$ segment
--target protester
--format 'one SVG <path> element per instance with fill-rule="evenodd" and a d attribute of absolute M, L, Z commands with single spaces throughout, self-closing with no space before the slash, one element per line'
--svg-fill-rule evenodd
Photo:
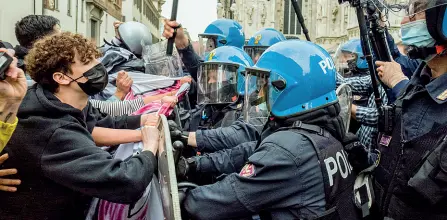
<path fill-rule="evenodd" d="M 11 137 L 16 128 L 19 119 L 16 117 L 20 104 L 26 93 L 26 80 L 23 71 L 17 67 L 17 60 L 15 57 L 14 60 L 6 71 L 6 78 L 4 81 L 0 81 L 0 129 L 1 127 L 0 136 L 0 153 L 1 153 Z M 0 187 L 0 191 L 14 192 L 18 189 L 15 186 L 20 184 L 20 180 L 16 179 L 1 178 L 7 176 L 12 175 L 17 173 L 17 169 L 13 168 L 11 169 L 0 169 Z M 0 167 L 8 158 L 8 154 L 4 154 L 0 156 Z M 13 57 L 14 55 L 13 51 L 2 48 L 0 48 L 0 52 L 6 52 L 9 56 Z"/>
<path fill-rule="evenodd" d="M 5 148 L 10 157 L 2 166 L 6 168 L 16 167 L 19 171 L 17 176 L 22 182 L 15 194 L 0 193 L 0 212 L 5 219 L 84 219 L 86 210 L 92 196 L 113 202 L 130 204 L 137 201 L 151 180 L 156 166 L 155 154 L 158 148 L 158 131 L 155 127 L 159 119 L 156 115 L 111 117 L 100 113 L 89 104 L 88 98 L 104 89 L 107 82 L 107 71 L 96 59 L 99 55 L 95 45 L 80 35 L 66 32 L 47 36 L 35 43 L 25 60 L 27 71 L 36 83 L 28 91 L 17 115 L 19 121 L 15 132 Z M 149 125 L 153 127 L 143 127 L 141 133 L 144 146 L 143 152 L 124 161 L 115 159 L 107 152 L 97 147 L 91 134 L 95 127 L 136 129 L 143 125 Z"/>

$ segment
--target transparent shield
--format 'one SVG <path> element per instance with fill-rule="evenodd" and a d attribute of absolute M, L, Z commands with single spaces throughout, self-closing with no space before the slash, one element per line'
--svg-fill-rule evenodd
<path fill-rule="evenodd" d="M 353 99 L 352 90 L 349 84 L 342 84 L 337 88 L 336 92 L 341 110 L 339 115 L 340 115 L 343 121 L 346 131 L 347 133 L 349 130 L 351 114 L 351 110 Z"/>
<path fill-rule="evenodd" d="M 356 62 L 357 54 L 354 53 L 341 50 L 341 45 L 340 45 L 335 54 L 334 58 L 334 62 L 337 72 L 344 77 L 351 77 L 353 74 L 351 70 L 355 68 Z"/>
<path fill-rule="evenodd" d="M 246 53 L 250 56 L 255 64 L 256 64 L 259 58 L 262 54 L 268 47 L 253 47 L 245 46 L 244 49 Z"/>
<path fill-rule="evenodd" d="M 206 60 L 206 56 L 213 50 L 217 48 L 217 36 L 199 35 L 199 46 L 198 55 Z"/>
<path fill-rule="evenodd" d="M 181 58 L 178 52 L 174 46 L 174 48 L 172 56 L 166 56 L 167 44 L 167 40 L 155 44 L 144 46 L 143 51 L 143 58 L 145 65 L 145 73 L 153 75 L 164 76 L 172 78 L 175 78 L 183 76 L 183 71 Z"/>
<path fill-rule="evenodd" d="M 159 126 L 160 136 L 159 142 L 158 163 L 158 171 L 159 189 L 161 193 L 161 198 L 163 209 L 165 219 L 181 220 L 181 213 L 178 194 L 178 190 L 175 167 L 176 165 L 174 158 L 174 151 L 171 143 L 170 133 L 168 123 L 166 118 L 164 115 L 160 115 L 161 119 L 161 122 Z"/>
<path fill-rule="evenodd" d="M 198 80 L 197 84 L 198 88 L 198 97 L 197 102 L 200 104 L 217 104 L 232 103 L 238 100 L 238 96 L 237 87 L 238 65 L 232 64 L 210 63 L 202 63 L 199 68 L 198 73 Z"/>
<path fill-rule="evenodd" d="M 247 92 L 245 93 L 244 100 L 244 118 L 247 123 L 252 125 L 258 128 L 262 128 L 268 120 L 269 115 L 269 111 L 267 105 L 268 81 L 268 75 L 257 72 L 248 71 L 246 74 L 245 88 Z"/>

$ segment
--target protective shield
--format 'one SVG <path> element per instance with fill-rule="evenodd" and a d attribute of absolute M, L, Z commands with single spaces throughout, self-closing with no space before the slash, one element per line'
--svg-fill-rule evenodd
<path fill-rule="evenodd" d="M 168 123 L 166 118 L 164 115 L 160 115 L 161 121 L 160 126 L 159 124 L 160 136 L 158 158 L 158 174 L 159 184 L 164 215 L 164 219 L 173 220 L 181 220 L 181 210 L 179 200 L 178 190 L 175 167 L 176 167 L 174 152 L 172 145 Z"/>
<path fill-rule="evenodd" d="M 167 40 L 158 43 L 146 46 L 143 49 L 143 57 L 145 64 L 145 73 L 153 75 L 170 77 L 171 78 L 175 78 L 182 77 L 183 73 L 182 62 L 179 54 L 175 47 L 174 47 L 172 56 L 166 56 L 167 44 Z"/>
<path fill-rule="evenodd" d="M 207 54 L 211 53 L 210 52 L 218 47 L 218 41 L 217 43 L 218 37 L 217 35 L 210 35 L 200 34 L 199 37 L 199 48 L 198 53 L 199 57 L 205 58 Z"/>
<path fill-rule="evenodd" d="M 357 69 L 356 68 L 356 62 L 358 54 L 354 53 L 354 49 L 350 50 L 352 51 L 344 50 L 342 48 L 343 45 L 340 45 L 335 54 L 334 58 L 334 62 L 337 72 L 341 75 L 346 78 L 351 77 L 354 75 L 353 70 Z"/>
<path fill-rule="evenodd" d="M 141 23 L 133 21 L 129 21 L 124 23 L 119 26 L 118 31 L 120 38 L 127 48 L 133 53 L 138 56 L 142 56 L 142 50 L 143 46 L 152 44 L 152 36 L 150 31 L 147 26 Z"/>
<path fill-rule="evenodd" d="M 352 102 L 353 102 L 352 90 L 349 84 L 342 84 L 337 88 L 336 92 L 339 102 L 341 108 L 340 115 L 343 121 L 343 123 L 345 127 L 346 133 L 348 133 L 350 124 Z"/>
<path fill-rule="evenodd" d="M 198 95 L 197 102 L 200 104 L 219 104 L 232 103 L 237 101 L 238 96 L 237 87 L 237 83 L 238 71 L 239 65 L 235 64 L 214 62 L 208 62 L 200 64 L 198 72 L 198 80 L 197 84 L 198 88 Z"/>
<path fill-rule="evenodd" d="M 245 84 L 245 91 L 247 91 L 244 96 L 244 118 L 247 123 L 253 125 L 254 127 L 262 129 L 268 120 L 269 115 L 269 111 L 267 107 L 268 81 L 269 76 L 268 72 L 256 71 L 248 70 L 245 75 L 246 79 Z"/>
<path fill-rule="evenodd" d="M 254 63 L 255 64 L 256 64 L 258 59 L 259 59 L 262 54 L 268 47 L 264 46 L 244 46 L 244 49 L 247 54 L 251 57 Z"/>

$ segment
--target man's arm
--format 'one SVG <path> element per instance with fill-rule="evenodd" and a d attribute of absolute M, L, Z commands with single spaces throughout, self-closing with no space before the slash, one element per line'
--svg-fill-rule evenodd
<path fill-rule="evenodd" d="M 151 151 L 145 150 L 141 153 L 124 161 L 117 159 L 113 159 L 112 155 L 98 148 L 82 126 L 71 124 L 56 130 L 50 139 L 47 146 L 44 150 L 41 160 L 41 167 L 45 176 L 55 182 L 82 194 L 107 200 L 112 202 L 129 204 L 138 200 L 151 180 L 156 166 L 156 159 L 154 155 Z"/>
<path fill-rule="evenodd" d="M 336 81 L 337 87 L 345 83 L 350 85 L 352 89 L 352 93 L 356 95 L 369 95 L 370 91 L 371 83 L 371 79 L 369 75 L 367 76 L 359 76 L 346 78 L 342 77 L 338 72 L 337 75 L 337 79 Z"/>
<path fill-rule="evenodd" d="M 253 141 L 255 141 L 260 137 L 255 127 L 246 123 L 239 121 L 235 121 L 231 126 L 227 127 L 219 128 L 208 130 L 197 130 L 195 136 L 195 146 L 197 146 L 197 150 L 201 152 L 213 152 L 234 147 L 242 143 Z"/>
<path fill-rule="evenodd" d="M 141 115 L 133 116 L 124 115 L 118 116 L 113 117 L 105 113 L 101 112 L 97 109 L 93 107 L 90 101 L 87 107 L 88 108 L 89 108 L 87 119 L 87 123 L 93 123 L 95 124 L 89 126 L 93 131 L 93 127 L 99 127 L 119 129 L 136 129 L 142 126 L 142 120 L 144 123 L 144 120 Z"/>
<path fill-rule="evenodd" d="M 8 50 L 4 48 L 0 48 L 0 52 L 4 52 L 8 55 L 13 58 L 13 62 L 10 64 L 9 68 L 5 70 L 6 79 L 0 81 L 0 130 L 1 128 L 0 137 L 0 152 L 1 152 L 9 140 L 13 133 L 16 127 L 18 120 L 16 116 L 20 105 L 26 93 L 27 89 L 26 77 L 25 76 L 23 70 L 17 67 L 17 58 L 14 57 L 14 51 Z"/>
<path fill-rule="evenodd" d="M 192 46 L 190 42 L 189 41 L 186 47 L 182 49 L 178 47 L 177 46 L 178 51 L 181 55 L 183 64 L 184 64 L 190 74 L 195 81 L 197 81 L 197 73 L 199 65 L 201 62 L 201 58 L 197 55 Z"/>
<path fill-rule="evenodd" d="M 306 184 L 301 184 L 301 179 L 302 170 L 298 165 L 298 159 L 293 157 L 291 153 L 283 148 L 273 144 L 262 144 L 250 158 L 247 163 L 239 174 L 233 173 L 224 178 L 223 180 L 211 185 L 202 186 L 192 190 L 186 195 L 184 206 L 188 214 L 195 219 L 214 219 L 219 216 L 224 216 L 231 219 L 250 216 L 268 207 L 285 208 L 294 202 L 299 203 L 298 197 L 303 193 Z"/>
<path fill-rule="evenodd" d="M 201 61 L 200 57 L 195 53 L 190 42 L 188 38 L 184 33 L 183 29 L 180 24 L 175 21 L 170 21 L 165 19 L 164 23 L 164 27 L 163 36 L 169 38 L 173 36 L 174 32 L 174 28 L 177 28 L 176 33 L 175 41 L 175 45 L 182 58 L 182 61 L 190 74 L 195 81 L 197 81 L 197 75 L 198 67 Z"/>
<path fill-rule="evenodd" d="M 140 130 L 118 129 L 105 128 L 99 127 L 95 127 L 92 132 L 92 136 L 97 146 L 112 146 L 129 143 L 138 142 L 142 141 L 142 137 L 141 132 Z"/>
<path fill-rule="evenodd" d="M 233 148 L 226 149 L 212 153 L 206 154 L 202 156 L 197 156 L 193 158 L 196 160 L 196 172 L 205 173 L 210 173 L 219 175 L 222 174 L 228 174 L 240 171 L 245 164 L 248 159 L 253 153 L 256 147 L 257 142 L 255 141 L 243 143 Z"/>
<path fill-rule="evenodd" d="M 101 112 L 109 114 L 111 116 L 116 116 L 129 115 L 135 112 L 141 108 L 145 105 L 144 100 L 141 98 L 137 98 L 139 99 L 113 102 L 97 100 L 90 100 L 90 102 L 94 108 L 98 108 Z"/>

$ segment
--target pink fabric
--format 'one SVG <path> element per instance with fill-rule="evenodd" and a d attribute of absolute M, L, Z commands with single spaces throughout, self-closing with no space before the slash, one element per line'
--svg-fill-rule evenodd
<path fill-rule="evenodd" d="M 148 210 L 149 194 L 145 194 L 140 200 L 145 200 L 141 206 L 132 208 L 128 205 L 124 204 L 114 203 L 104 200 L 100 200 L 98 207 L 98 216 L 97 220 L 146 220 L 147 218 Z M 148 188 L 151 186 L 149 184 Z"/>
<path fill-rule="evenodd" d="M 135 95 L 132 90 L 126 95 L 125 100 L 134 100 L 134 99 L 163 94 L 174 91 L 179 89 L 181 85 L 180 81 L 176 81 L 174 85 L 169 87 L 148 92 L 141 95 Z M 158 100 L 147 104 L 132 114 L 133 115 L 140 115 L 153 112 L 157 112 L 162 106 L 161 100 Z M 168 113 L 168 116 L 172 111 Z"/>

